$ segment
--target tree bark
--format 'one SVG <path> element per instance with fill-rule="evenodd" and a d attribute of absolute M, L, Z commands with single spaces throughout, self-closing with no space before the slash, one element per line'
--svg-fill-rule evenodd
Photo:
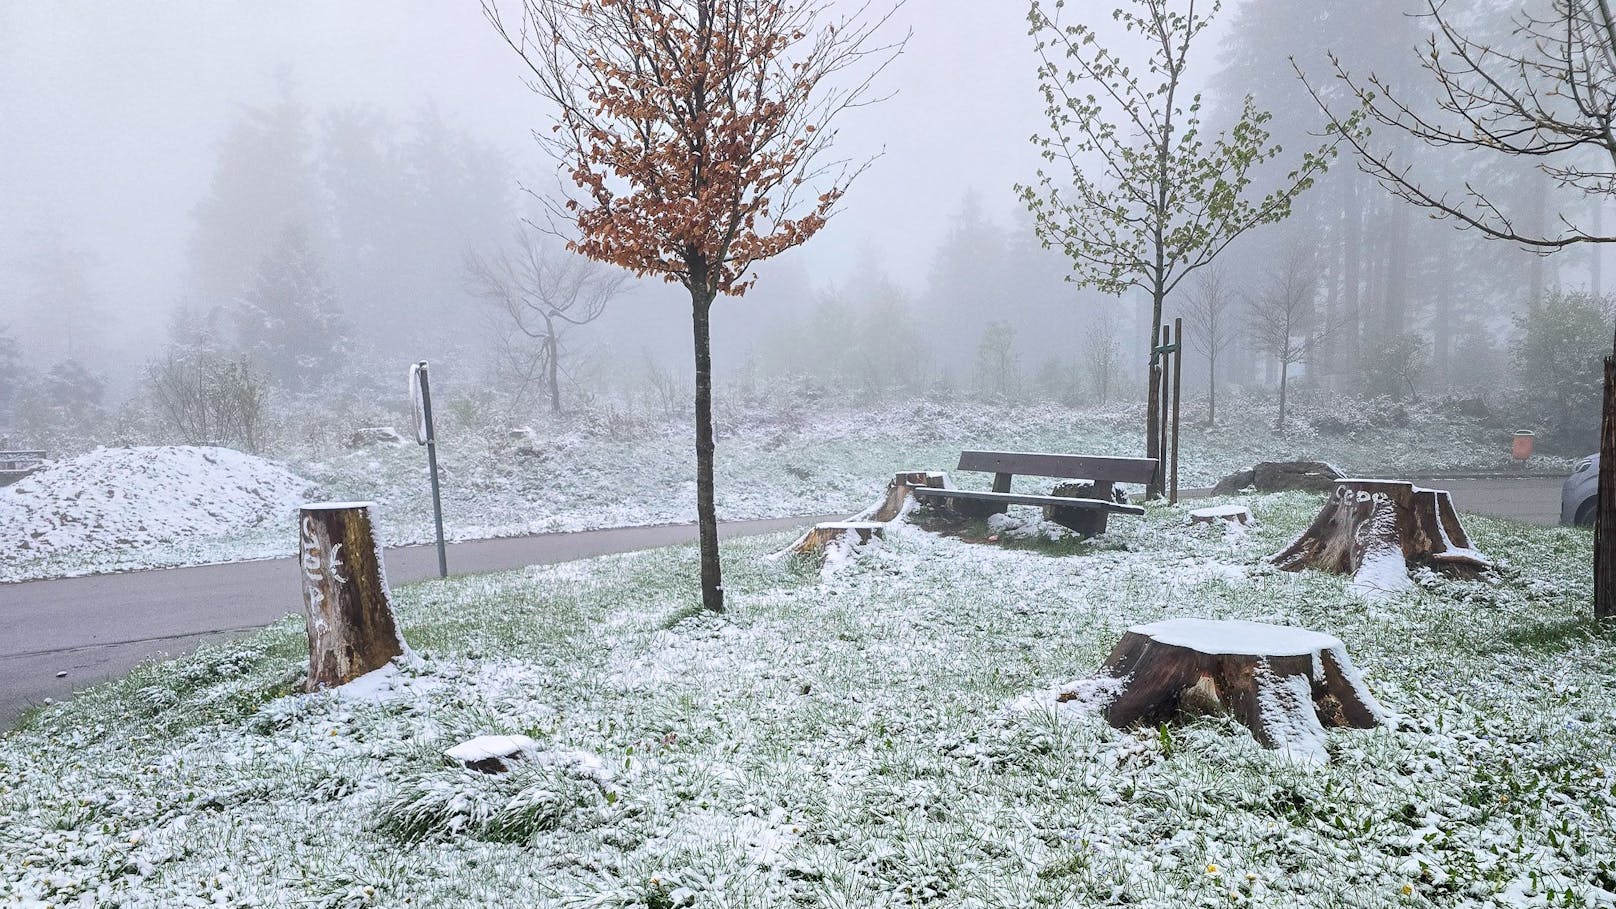
<path fill-rule="evenodd" d="M 1616 619 L 1616 495 L 1610 492 L 1616 489 L 1616 356 L 1607 356 L 1604 361 L 1603 415 L 1596 501 L 1594 612 L 1597 619 Z"/>
<path fill-rule="evenodd" d="M 715 507 L 715 445 L 711 413 L 712 381 L 710 342 L 710 313 L 715 294 L 692 289 L 694 347 L 695 351 L 695 411 L 698 511 L 701 577 L 701 595 L 703 608 L 720 613 L 725 609 Z"/>
<path fill-rule="evenodd" d="M 1209 386 L 1208 405 L 1209 409 L 1208 426 L 1215 426 L 1216 384 L 1216 371 L 1217 353 L 1214 347 L 1209 354 Z"/>
<path fill-rule="evenodd" d="M 548 350 L 549 384 L 552 414 L 560 415 L 561 411 L 561 402 L 559 392 L 559 344 L 553 326 L 551 326 L 547 339 Z"/>
<path fill-rule="evenodd" d="M 1116 728 L 1163 723 L 1180 715 L 1226 711 L 1249 728 L 1263 747 L 1288 750 L 1323 759 L 1323 726 L 1372 728 L 1384 722 L 1385 712 L 1363 684 L 1340 639 L 1303 629 L 1250 622 L 1182 619 L 1131 627 L 1104 662 L 1100 673 L 1122 681 L 1120 691 L 1104 710 L 1107 721 Z"/>
<path fill-rule="evenodd" d="M 1287 399 L 1288 369 L 1289 363 L 1281 361 L 1280 366 L 1279 401 L 1277 428 L 1282 431 L 1285 427 Z"/>
<path fill-rule="evenodd" d="M 1146 499 L 1162 498 L 1165 478 L 1161 465 L 1163 460 L 1160 443 L 1162 420 L 1162 403 L 1160 393 L 1162 374 L 1162 355 L 1155 352 L 1161 330 L 1164 292 L 1158 279 L 1152 295 L 1152 325 L 1149 340 L 1150 355 L 1147 373 L 1147 384 L 1146 457 L 1158 460 L 1158 470 L 1146 487 Z"/>
<path fill-rule="evenodd" d="M 1409 482 L 1347 479 L 1340 481 L 1310 526 L 1270 561 L 1285 571 L 1311 568 L 1354 576 L 1365 591 L 1391 592 L 1408 586 L 1407 565 L 1421 563 L 1473 573 L 1492 567 L 1490 561 L 1473 548 L 1446 491 L 1418 487 Z"/>
<path fill-rule="evenodd" d="M 371 503 L 320 503 L 302 506 L 299 516 L 300 538 L 300 563 L 310 657 L 308 691 L 338 686 L 380 668 L 405 651 L 395 620 L 370 517 Z"/>

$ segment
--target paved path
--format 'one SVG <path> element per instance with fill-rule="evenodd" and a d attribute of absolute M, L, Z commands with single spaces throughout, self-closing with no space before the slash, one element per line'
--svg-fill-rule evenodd
<path fill-rule="evenodd" d="M 1543 526 L 1558 525 L 1563 477 L 1524 477 L 1520 478 L 1425 479 L 1414 481 L 1419 485 L 1448 490 L 1452 495 L 1455 506 L 1460 512 L 1473 512 L 1495 517 L 1507 518 Z"/>
<path fill-rule="evenodd" d="M 206 641 L 258 628 L 301 609 L 293 558 L 278 559 L 0 585 L 0 730 L 8 729 L 24 706 L 69 695 L 75 690 L 118 675 L 158 654 L 180 655 Z M 447 558 L 455 574 L 475 574 L 693 542 L 697 539 L 696 525 L 664 525 L 542 535 L 451 544 Z M 407 583 L 437 577 L 436 547 L 412 546 L 387 550 L 387 571 L 391 583 Z M 723 524 L 720 533 L 730 538 L 796 528 L 843 516 L 810 516 Z"/>

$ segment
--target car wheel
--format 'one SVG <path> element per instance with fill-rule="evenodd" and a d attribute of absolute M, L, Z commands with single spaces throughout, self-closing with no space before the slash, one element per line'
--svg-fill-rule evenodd
<path fill-rule="evenodd" d="M 1577 526 L 1593 526 L 1596 522 L 1598 498 L 1590 498 L 1577 508 L 1573 523 Z"/>

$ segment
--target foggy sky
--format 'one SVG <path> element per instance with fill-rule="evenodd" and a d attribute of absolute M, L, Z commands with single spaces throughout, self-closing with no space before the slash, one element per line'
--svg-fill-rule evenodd
<path fill-rule="evenodd" d="M 152 4 L 4 1 L 0 13 L 0 262 L 14 261 L 32 234 L 51 233 L 95 255 L 91 278 L 102 290 L 108 315 L 124 322 L 132 339 L 154 343 L 170 307 L 183 296 L 192 208 L 209 186 L 218 145 L 239 106 L 270 102 L 282 73 L 315 114 L 355 102 L 377 103 L 403 114 L 431 102 L 452 124 L 509 153 L 515 171 L 529 180 L 554 168 L 531 141 L 530 130 L 546 125 L 547 111 L 522 83 L 520 61 L 495 37 L 474 0 L 397 0 L 335 3 L 295 0 L 268 4 L 190 0 Z M 1007 224 L 1018 209 L 1009 187 L 1037 166 L 1028 138 L 1042 120 L 1022 2 L 914 0 L 898 13 L 888 36 L 914 30 L 907 51 L 880 81 L 890 100 L 844 118 L 839 148 L 851 157 L 885 153 L 853 189 L 842 215 L 794 257 L 793 272 L 830 279 L 851 268 L 861 250 L 875 249 L 895 279 L 922 284 L 930 256 L 967 189 L 979 191 L 988 215 Z"/>

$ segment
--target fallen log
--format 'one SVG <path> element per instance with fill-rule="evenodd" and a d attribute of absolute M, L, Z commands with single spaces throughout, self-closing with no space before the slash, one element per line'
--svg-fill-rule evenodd
<path fill-rule="evenodd" d="M 1180 716 L 1226 711 L 1251 730 L 1263 747 L 1286 750 L 1308 759 L 1326 759 L 1324 727 L 1372 728 L 1385 722 L 1385 712 L 1364 685 L 1339 638 L 1304 629 L 1253 622 L 1177 619 L 1129 628 L 1102 666 L 1101 674 L 1122 680 L 1122 691 L 1104 708 L 1107 721 L 1116 728 L 1163 723 Z"/>

